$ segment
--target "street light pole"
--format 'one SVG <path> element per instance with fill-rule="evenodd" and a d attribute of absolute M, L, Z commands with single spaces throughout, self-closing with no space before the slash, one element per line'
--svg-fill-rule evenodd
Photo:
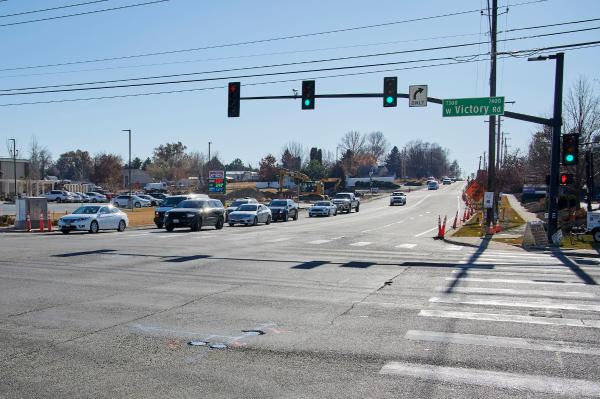
<path fill-rule="evenodd" d="M 211 160 L 211 146 L 212 142 L 210 140 L 208 143 L 208 162 L 212 161 Z"/>
<path fill-rule="evenodd" d="M 129 140 L 129 152 L 128 173 L 128 178 L 129 194 L 130 206 L 131 210 L 133 208 L 132 191 L 132 186 L 131 165 L 131 130 L 129 129 L 125 129 L 121 131 L 128 132 Z"/>
<path fill-rule="evenodd" d="M 13 159 L 13 170 L 14 180 L 15 198 L 15 202 L 18 197 L 17 182 L 16 160 L 17 155 L 16 144 L 16 139 L 12 138 L 14 139 L 9 139 L 9 141 L 12 141 L 13 147 L 12 151 Z"/>

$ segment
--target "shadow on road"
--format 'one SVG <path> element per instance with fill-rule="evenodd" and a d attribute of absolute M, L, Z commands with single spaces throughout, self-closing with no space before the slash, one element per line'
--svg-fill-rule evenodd
<path fill-rule="evenodd" d="M 487 238 L 483 238 L 481 243 L 475 252 L 468 259 L 466 264 L 460 264 L 460 272 L 455 275 L 454 279 L 448 286 L 445 291 L 447 294 L 452 293 L 454 289 L 459 283 L 462 278 L 466 278 L 468 274 L 468 270 L 474 267 L 472 264 L 478 260 L 488 247 L 491 239 L 486 237 Z M 480 267 L 475 265 L 475 268 L 482 268 Z M 494 265 L 489 265 L 491 269 Z"/>

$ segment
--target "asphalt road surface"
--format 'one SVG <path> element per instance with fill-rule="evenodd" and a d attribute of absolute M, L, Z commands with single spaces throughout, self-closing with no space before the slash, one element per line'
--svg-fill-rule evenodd
<path fill-rule="evenodd" d="M 453 246 L 433 239 L 439 214 L 453 217 L 458 207 L 461 186 L 457 183 L 437 190 L 410 193 L 405 207 L 389 207 L 386 198 L 362 204 L 359 213 L 326 218 L 301 217 L 298 221 L 246 227 L 207 228 L 200 232 L 151 230 L 129 230 L 123 233 L 26 235 L 0 234 L 0 398 L 40 397 L 235 398 L 600 398 L 600 267 L 596 259 L 563 257 L 546 253 Z"/>

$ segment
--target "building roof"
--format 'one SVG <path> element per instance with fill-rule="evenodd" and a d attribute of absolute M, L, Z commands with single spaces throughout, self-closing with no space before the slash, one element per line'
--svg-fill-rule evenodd
<path fill-rule="evenodd" d="M 11 157 L 0 157 L 0 161 L 6 161 L 13 162 L 13 158 Z M 21 159 L 17 158 L 16 161 L 16 162 L 23 163 L 28 163 L 31 161 L 27 159 Z"/>

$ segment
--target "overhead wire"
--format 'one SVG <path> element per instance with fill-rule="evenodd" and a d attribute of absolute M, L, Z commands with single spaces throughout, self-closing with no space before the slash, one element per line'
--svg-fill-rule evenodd
<path fill-rule="evenodd" d="M 286 40 L 327 35 L 331 34 L 377 28 L 387 26 L 409 23 L 442 18 L 469 14 L 477 12 L 481 12 L 481 9 L 468 10 L 423 17 L 402 20 L 354 27 L 350 27 L 317 32 L 291 35 L 270 38 L 245 41 L 210 45 L 193 48 L 144 53 L 113 57 L 109 57 L 50 64 L 35 65 L 7 68 L 0 69 L 0 72 L 15 70 L 52 67 L 81 64 L 129 59 L 172 54 L 222 48 L 242 46 Z M 534 4 L 545 2 L 549 0 L 532 0 L 514 4 L 512 7 Z M 162 1 L 170 1 L 168 0 L 159 0 Z"/>
<path fill-rule="evenodd" d="M 134 97 L 158 95 L 203 91 L 227 88 L 226 85 L 208 87 L 155 92 L 137 93 L 106 96 L 52 100 L 47 100 L 28 102 L 0 104 L 0 107 L 47 104 L 71 102 L 88 101 Z M 252 86 L 267 85 L 301 81 L 307 79 L 327 79 L 362 75 L 383 73 L 422 68 L 429 68 L 469 63 L 474 61 L 457 61 L 453 62 L 397 68 L 349 73 L 332 75 L 304 77 L 281 80 L 262 82 L 245 83 L 243 87 Z M 578 47 L 565 48 L 564 50 L 567 51 L 600 46 L 600 40 L 587 45 Z M 553 49 L 538 51 L 541 53 L 547 52 Z M 498 58 L 510 57 L 505 54 Z"/>
<path fill-rule="evenodd" d="M 117 89 L 135 87 L 142 87 L 162 85 L 194 83 L 224 80 L 229 80 L 273 76 L 289 75 L 293 74 L 337 71 L 361 68 L 367 68 L 383 66 L 396 65 L 408 63 L 423 62 L 438 60 L 456 59 L 456 57 L 443 57 L 437 58 L 426 59 L 418 61 L 414 60 L 408 61 L 399 61 L 382 63 L 318 68 L 305 70 L 283 71 L 254 74 L 216 77 L 196 79 L 188 79 L 184 80 L 126 84 L 106 86 L 99 86 L 80 88 L 73 88 L 49 90 L 43 90 L 13 93 L 0 93 L 0 97 L 7 96 L 24 95 L 82 91 L 94 90 Z M 504 55 L 516 56 L 524 52 L 538 52 L 553 49 L 564 49 L 581 46 L 587 46 L 600 44 L 600 40 L 591 42 L 573 43 L 569 44 L 532 49 L 498 53 Z"/>
<path fill-rule="evenodd" d="M 9 95 L 1 93 L 20 91 L 35 90 L 62 87 L 87 86 L 91 85 L 137 81 L 180 77 L 251 70 L 272 68 L 293 66 L 338 61 L 342 61 L 396 55 L 441 50 L 453 49 L 478 45 L 483 44 L 483 42 L 472 42 L 470 43 L 465 43 L 441 46 L 377 53 L 356 55 L 350 56 L 282 63 L 243 67 L 196 72 L 129 78 L 87 82 L 70 83 L 62 84 L 18 88 L 0 89 L 0 96 L 1 95 Z M 504 42 L 559 35 L 600 29 L 600 26 L 568 31 L 539 34 L 498 40 L 498 42 Z M 83 90 L 95 88 L 81 88 L 79 89 L 61 89 L 67 91 Z M 24 94 L 30 94 L 30 91 L 25 93 L 8 93 L 13 95 Z M 449 58 L 453 57 L 445 57 L 444 59 Z"/>
<path fill-rule="evenodd" d="M 20 25 L 39 22 L 45 21 L 56 20 L 66 18 L 100 13 L 125 9 L 150 5 L 160 3 L 167 2 L 171 0 L 154 0 L 146 2 L 133 4 L 103 9 L 88 11 L 76 13 L 57 16 L 41 18 L 32 20 L 20 21 L 2 24 L 0 24 L 0 28 L 5 27 Z"/>
<path fill-rule="evenodd" d="M 0 18 L 4 18 L 17 16 L 30 14 L 44 12 L 52 11 L 62 9 L 76 7 L 93 4 L 102 2 L 106 2 L 109 0 L 95 0 L 91 1 L 88 1 L 80 3 L 71 4 L 42 9 L 20 12 L 8 14 L 0 15 Z"/>

